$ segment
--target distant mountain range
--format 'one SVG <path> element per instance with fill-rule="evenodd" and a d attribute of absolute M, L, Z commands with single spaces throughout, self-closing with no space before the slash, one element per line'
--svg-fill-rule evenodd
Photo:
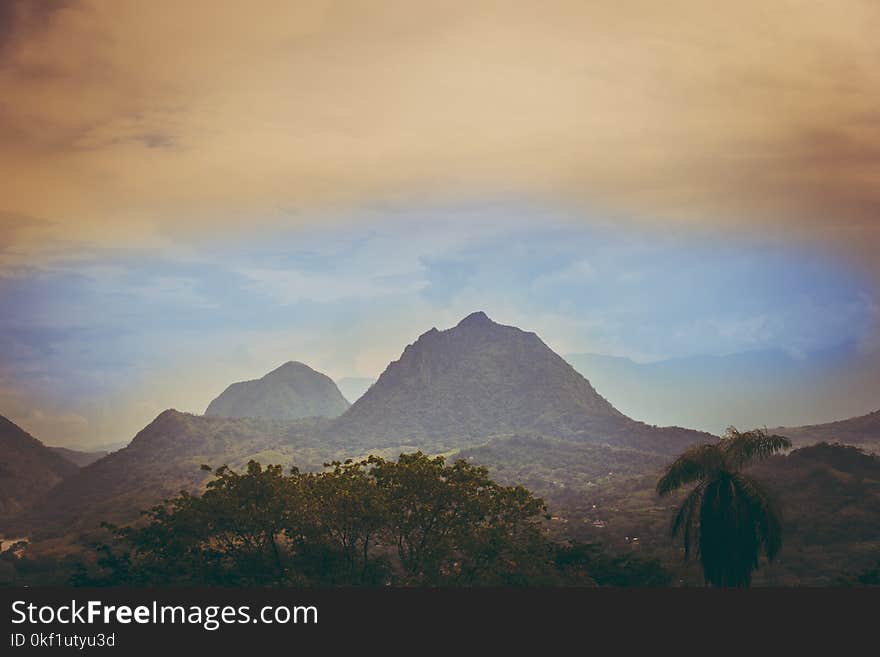
<path fill-rule="evenodd" d="M 543 343 L 537 335 L 491 321 L 484 313 L 474 313 L 447 331 L 430 330 L 404 351 L 358 401 L 336 419 L 280 419 L 276 416 L 328 413 L 326 401 L 346 403 L 330 379 L 299 363 L 289 363 L 257 381 L 233 385 L 210 405 L 205 417 L 166 411 L 139 433 L 128 446 L 93 463 L 55 488 L 29 515 L 28 526 L 45 528 L 94 523 L 99 520 L 130 520 L 142 509 L 181 489 L 197 490 L 206 478 L 200 464 L 242 466 L 250 459 L 316 469 L 328 460 L 376 453 L 392 457 L 418 448 L 430 453 L 449 453 L 525 434 L 590 445 L 628 461 L 638 453 L 668 456 L 695 442 L 712 439 L 712 435 L 679 428 L 656 428 L 627 418 L 595 391 L 589 382 Z M 293 411 L 285 408 L 284 399 L 292 399 Z"/>
<path fill-rule="evenodd" d="M 200 465 L 243 467 L 249 459 L 317 470 L 327 461 L 376 454 L 394 458 L 403 451 L 422 450 L 429 453 L 456 455 L 487 466 L 503 481 L 523 484 L 552 497 L 658 471 L 674 455 L 693 443 L 716 439 L 712 434 L 675 427 L 661 428 L 633 420 L 610 404 L 588 381 L 533 333 L 498 324 L 479 311 L 448 330 L 430 329 L 409 346 L 350 407 L 332 380 L 300 363 L 288 363 L 256 381 L 234 384 L 211 404 L 205 417 L 165 410 L 126 446 L 78 470 L 45 447 L 38 451 L 62 471 L 42 478 L 42 493 L 18 505 L 17 531 L 51 534 L 96 527 L 101 520 L 132 521 L 139 511 L 181 490 L 198 491 L 210 476 Z M 874 420 L 863 421 L 861 431 L 805 434 L 819 439 L 876 436 Z M 812 427 L 787 430 L 791 435 Z M 27 471 L 32 460 L 21 457 Z"/>
<path fill-rule="evenodd" d="M 732 425 L 739 427 L 798 425 L 822 421 L 826 418 L 855 416 L 877 407 L 878 401 L 873 394 L 880 386 L 880 371 L 873 369 L 854 343 L 796 356 L 779 349 L 760 350 L 723 356 L 694 356 L 640 364 L 627 358 L 593 354 L 569 354 L 564 357 L 622 411 L 633 417 L 648 418 L 653 422 L 698 428 L 717 433 Z"/>
<path fill-rule="evenodd" d="M 233 383 L 222 394 L 212 401 L 205 412 L 205 416 L 234 418 L 249 417 L 259 417 L 290 420 L 308 417 L 337 417 L 347 410 L 349 403 L 343 396 L 332 379 L 300 362 L 290 361 L 257 380 Z"/>
<path fill-rule="evenodd" d="M 869 414 L 849 419 L 820 424 L 797 427 L 776 427 L 772 432 L 789 437 L 795 445 L 809 445 L 820 442 L 838 442 L 859 447 L 867 451 L 880 454 L 880 410 Z"/>

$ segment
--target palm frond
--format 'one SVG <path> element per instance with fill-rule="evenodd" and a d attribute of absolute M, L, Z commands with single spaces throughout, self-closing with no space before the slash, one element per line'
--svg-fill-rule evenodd
<path fill-rule="evenodd" d="M 705 479 L 724 466 L 724 456 L 716 444 L 707 443 L 692 447 L 687 450 L 672 463 L 668 466 L 664 474 L 658 482 L 656 488 L 658 495 L 666 495 L 687 484 Z"/>
<path fill-rule="evenodd" d="M 698 484 L 685 499 L 679 508 L 671 526 L 670 533 L 672 538 L 676 537 L 682 529 L 684 534 L 683 538 L 685 553 L 685 560 L 689 559 L 692 551 L 691 545 L 699 543 L 696 539 L 696 535 L 698 531 L 698 526 L 695 520 L 697 518 L 704 491 L 704 484 Z"/>
<path fill-rule="evenodd" d="M 782 515 L 781 510 L 774 496 L 759 482 L 753 478 L 738 472 L 733 478 L 739 492 L 748 503 L 750 510 L 749 514 L 758 529 L 758 536 L 768 560 L 772 561 L 776 556 L 781 548 L 782 542 Z"/>
<path fill-rule="evenodd" d="M 721 444 L 721 448 L 730 466 L 737 471 L 756 461 L 762 460 L 783 450 L 791 447 L 791 442 L 787 437 L 776 435 L 771 435 L 764 429 L 754 429 L 750 431 L 740 432 L 734 427 L 729 427 Z"/>

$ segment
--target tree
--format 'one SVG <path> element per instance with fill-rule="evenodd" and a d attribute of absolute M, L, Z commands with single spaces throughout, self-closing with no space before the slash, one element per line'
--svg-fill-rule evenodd
<path fill-rule="evenodd" d="M 558 583 L 562 585 L 628 587 L 668 587 L 672 581 L 672 574 L 666 570 L 658 559 L 653 558 L 645 559 L 633 554 L 611 555 L 604 553 L 598 544 L 573 541 L 555 544 L 554 555 L 555 566 L 559 574 Z"/>
<path fill-rule="evenodd" d="M 686 560 L 695 550 L 700 560 L 706 582 L 717 587 L 748 587 L 762 551 L 771 561 L 781 549 L 782 516 L 773 498 L 758 481 L 742 472 L 748 465 L 792 446 L 789 439 L 758 429 L 742 433 L 731 426 L 719 442 L 697 445 L 687 450 L 672 463 L 658 482 L 655 490 L 663 497 L 684 486 L 696 484 L 681 504 L 673 520 L 671 531 L 673 538 L 682 532 Z"/>
<path fill-rule="evenodd" d="M 385 526 L 387 514 L 385 496 L 370 473 L 368 461 L 354 461 L 350 459 L 343 462 L 335 461 L 326 465 L 324 472 L 307 476 L 304 480 L 309 511 L 309 519 L 306 525 L 311 532 L 301 550 L 320 562 L 322 566 L 318 571 L 327 583 L 350 583 L 374 584 L 379 583 L 384 573 L 383 563 L 378 559 L 371 557 L 371 548 L 375 547 L 375 541 Z"/>
<path fill-rule="evenodd" d="M 397 551 L 405 582 L 420 585 L 510 585 L 540 582 L 550 565 L 549 545 L 537 522 L 544 507 L 544 502 L 522 487 L 503 487 L 491 479 L 486 468 L 475 466 L 460 458 L 448 466 L 442 456 L 431 457 L 419 452 L 412 454 L 402 454 L 396 462 L 371 456 L 372 474 L 387 500 L 387 531 Z"/>
<path fill-rule="evenodd" d="M 448 465 L 443 458 L 418 453 L 401 455 L 395 462 L 374 456 L 362 460 L 328 463 L 322 472 L 284 474 L 280 465 L 261 466 L 253 460 L 242 473 L 221 466 L 201 496 L 183 492 L 144 513 L 143 521 L 127 527 L 109 526 L 115 539 L 112 545 L 99 545 L 94 559 L 75 567 L 70 582 L 76 585 L 218 585 L 222 586 L 283 585 L 330 586 L 396 585 L 439 586 L 532 586 L 562 584 L 653 585 L 668 575 L 655 564 L 630 557 L 606 558 L 597 549 L 560 551 L 550 539 L 540 520 L 547 514 L 543 501 L 521 486 L 503 486 L 491 480 L 487 470 L 460 459 Z"/>
<path fill-rule="evenodd" d="M 288 478 L 283 475 L 281 466 L 270 465 L 265 468 L 251 460 L 242 474 L 223 466 L 217 469 L 204 494 L 198 497 L 184 492 L 144 513 L 146 523 L 121 528 L 107 524 L 125 550 L 116 553 L 107 545 L 99 547 L 99 565 L 111 574 L 111 584 L 167 584 L 256 585 L 289 581 L 288 570 L 279 543 L 284 532 L 296 533 L 290 528 L 302 526 L 299 500 L 300 475 L 295 469 Z"/>

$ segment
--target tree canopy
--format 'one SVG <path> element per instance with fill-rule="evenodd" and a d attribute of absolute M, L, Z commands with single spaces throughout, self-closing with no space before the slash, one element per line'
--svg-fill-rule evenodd
<path fill-rule="evenodd" d="M 591 544 L 559 544 L 550 540 L 542 523 L 547 514 L 543 501 L 521 486 L 503 486 L 491 480 L 487 470 L 460 459 L 452 463 L 417 452 L 390 461 L 379 457 L 328 463 L 322 472 L 306 473 L 294 469 L 285 475 L 280 466 L 250 462 L 243 473 L 221 466 L 201 496 L 183 493 L 145 512 L 141 523 L 123 527 L 109 525 L 115 540 L 99 547 L 98 568 L 79 568 L 74 584 L 202 584 L 226 586 L 257 585 L 409 585 L 421 586 L 598 585 L 668 585 L 670 575 L 655 561 L 630 556 L 609 558 Z"/>

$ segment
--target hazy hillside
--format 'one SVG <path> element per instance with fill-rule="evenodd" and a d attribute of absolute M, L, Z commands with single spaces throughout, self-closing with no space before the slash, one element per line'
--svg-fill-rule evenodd
<path fill-rule="evenodd" d="M 316 468 L 334 454 L 314 439 L 325 420 L 313 419 L 294 421 L 249 418 L 232 419 L 197 416 L 169 410 L 161 414 L 135 437 L 127 447 L 112 453 L 82 469 L 58 486 L 28 514 L 18 520 L 17 525 L 30 530 L 51 533 L 76 528 L 93 528 L 102 520 L 119 522 L 137 519 L 138 512 L 184 489 L 198 490 L 211 475 L 200 470 L 200 465 L 241 467 L 251 458 L 262 462 Z"/>
<path fill-rule="evenodd" d="M 669 538 L 669 526 L 683 493 L 665 498 L 656 497 L 654 487 L 668 460 L 654 455 L 527 437 L 517 437 L 462 452 L 464 456 L 488 466 L 494 477 L 506 483 L 522 483 L 543 495 L 553 516 L 549 527 L 557 537 L 599 542 L 613 550 L 660 557 L 668 566 L 679 569 L 679 576 L 693 585 L 701 584 L 698 568 L 683 564 L 679 542 Z M 784 520 L 783 550 L 776 562 L 756 572 L 755 585 L 833 585 L 839 577 L 863 570 L 876 563 L 880 548 L 880 459 L 850 446 L 819 444 L 795 450 L 786 456 L 776 456 L 751 468 L 748 472 L 764 482 L 780 502 Z"/>
<path fill-rule="evenodd" d="M 763 581 L 775 584 L 806 583 L 816 585 L 834 585 L 836 577 L 861 571 L 876 563 L 880 552 L 880 458 L 863 452 L 854 447 L 836 444 L 822 443 L 794 450 L 789 456 L 777 456 L 752 468 L 752 474 L 762 479 L 781 501 L 785 525 L 783 549 L 778 563 L 772 565 L 762 573 Z"/>
<path fill-rule="evenodd" d="M 789 436 L 796 445 L 806 445 L 823 441 L 830 442 L 838 442 L 857 446 L 869 451 L 880 453 L 880 410 L 863 416 L 822 424 L 793 427 L 778 427 L 772 431 Z"/>
<path fill-rule="evenodd" d="M 257 380 L 247 381 L 232 384 L 222 394 L 212 401 L 205 412 L 205 416 L 237 418 L 242 417 L 258 417 L 290 420 L 308 417 L 337 417 L 350 406 L 332 379 L 302 363 L 290 361 Z"/>
<path fill-rule="evenodd" d="M 0 517 L 9 516 L 29 507 L 65 478 L 75 474 L 79 468 L 73 463 L 53 451 L 5 417 L 0 416 L 0 493 Z"/>
<path fill-rule="evenodd" d="M 510 437 L 496 438 L 483 445 L 462 450 L 457 456 L 489 468 L 494 477 L 506 483 L 523 485 L 549 500 L 563 499 L 572 491 L 581 493 L 593 487 L 614 483 L 622 479 L 657 470 L 667 462 L 669 457 L 659 454 L 631 449 L 584 443 L 576 443 L 558 439 L 532 435 L 516 435 Z"/>
<path fill-rule="evenodd" d="M 399 360 L 392 362 L 376 382 L 354 405 L 332 425 L 327 435 L 359 449 L 398 444 L 414 445 L 438 452 L 478 444 L 491 436 L 519 433 L 534 433 L 560 438 L 641 448 L 649 451 L 674 452 L 691 443 L 709 438 L 707 434 L 674 428 L 660 430 L 627 418 L 596 392 L 589 382 L 553 351 L 535 334 L 495 323 L 480 311 L 463 319 L 456 327 L 442 331 L 433 328 L 404 350 Z"/>
<path fill-rule="evenodd" d="M 62 447 L 50 446 L 49 449 L 59 455 L 80 467 L 84 467 L 107 455 L 110 451 L 83 451 Z"/>

